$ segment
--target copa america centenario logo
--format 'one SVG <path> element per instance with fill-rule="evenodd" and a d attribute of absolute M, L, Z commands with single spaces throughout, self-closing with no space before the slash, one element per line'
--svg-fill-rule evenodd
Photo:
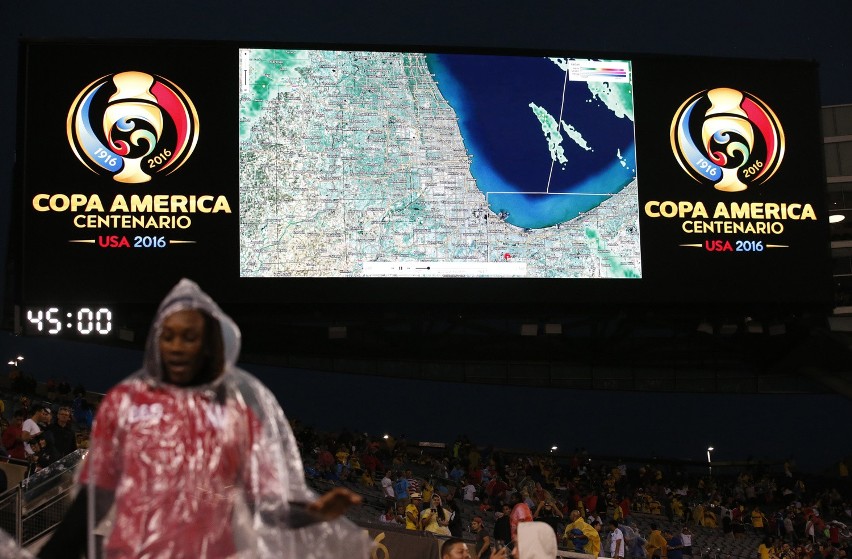
<path fill-rule="evenodd" d="M 671 126 L 671 147 L 680 166 L 695 180 L 721 191 L 734 192 L 746 190 L 749 186 L 763 184 L 773 176 L 781 164 L 785 150 L 785 140 L 783 130 L 777 117 L 769 106 L 753 94 L 730 88 L 716 88 L 699 92 L 686 100 L 675 113 Z"/>
<path fill-rule="evenodd" d="M 67 116 L 67 137 L 74 154 L 88 168 L 95 173 L 108 175 L 120 183 L 134 184 L 148 182 L 156 175 L 172 173 L 181 167 L 191 155 L 198 140 L 199 122 L 196 110 L 190 99 L 180 87 L 163 77 L 137 71 L 127 71 L 104 76 L 92 82 L 81 91 L 72 104 Z"/>

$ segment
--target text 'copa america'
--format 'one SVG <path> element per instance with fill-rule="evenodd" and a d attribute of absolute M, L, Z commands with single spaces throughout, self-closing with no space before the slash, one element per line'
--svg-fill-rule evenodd
<path fill-rule="evenodd" d="M 105 204 L 97 194 L 38 194 L 33 197 L 32 205 L 35 210 L 41 212 L 63 212 L 80 213 L 72 218 L 76 228 L 99 228 L 106 227 L 127 229 L 144 228 L 167 229 L 175 228 L 186 229 L 191 226 L 191 219 L 187 214 L 201 213 L 206 214 L 233 213 L 225 195 L 132 195 L 128 197 L 121 194 L 116 195 L 109 204 Z"/>
<path fill-rule="evenodd" d="M 682 230 L 687 233 L 732 233 L 781 234 L 784 230 L 783 221 L 791 220 L 795 221 L 816 220 L 815 211 L 810 203 L 771 203 L 767 202 L 717 203 L 711 214 L 702 201 L 647 201 L 644 206 L 645 215 L 651 218 L 676 218 L 684 220 L 682 224 Z"/>

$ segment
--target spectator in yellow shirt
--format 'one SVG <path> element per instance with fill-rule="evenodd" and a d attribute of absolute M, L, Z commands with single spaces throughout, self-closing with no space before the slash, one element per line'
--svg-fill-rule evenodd
<path fill-rule="evenodd" d="M 656 557 L 662 559 L 667 557 L 667 543 L 661 532 L 655 523 L 650 523 L 651 531 L 645 547 L 648 559 L 652 559 Z"/>
<path fill-rule="evenodd" d="M 563 535 L 563 540 L 572 544 L 576 552 L 590 554 L 598 558 L 600 550 L 600 535 L 598 531 L 584 520 L 577 509 L 573 509 L 570 513 L 569 517 L 571 521 L 565 528 Z"/>
<path fill-rule="evenodd" d="M 760 510 L 759 506 L 755 506 L 751 513 L 751 517 L 752 525 L 756 533 L 760 534 L 765 532 L 765 527 L 768 521 L 764 513 Z"/>

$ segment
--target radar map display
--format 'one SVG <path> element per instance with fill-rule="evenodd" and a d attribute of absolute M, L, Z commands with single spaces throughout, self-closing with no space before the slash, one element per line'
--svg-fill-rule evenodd
<path fill-rule="evenodd" d="M 559 278 L 640 278 L 641 265 L 631 63 L 627 61 L 487 55 L 309 50 L 240 49 L 240 65 L 240 277 L 494 277 Z"/>

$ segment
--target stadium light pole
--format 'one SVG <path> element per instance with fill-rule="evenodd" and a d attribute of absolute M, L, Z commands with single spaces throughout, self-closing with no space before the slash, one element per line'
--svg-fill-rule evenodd
<path fill-rule="evenodd" d="M 707 450 L 708 472 L 711 477 L 712 475 L 712 467 L 711 454 L 714 450 L 714 447 L 710 446 L 708 446 Z"/>

